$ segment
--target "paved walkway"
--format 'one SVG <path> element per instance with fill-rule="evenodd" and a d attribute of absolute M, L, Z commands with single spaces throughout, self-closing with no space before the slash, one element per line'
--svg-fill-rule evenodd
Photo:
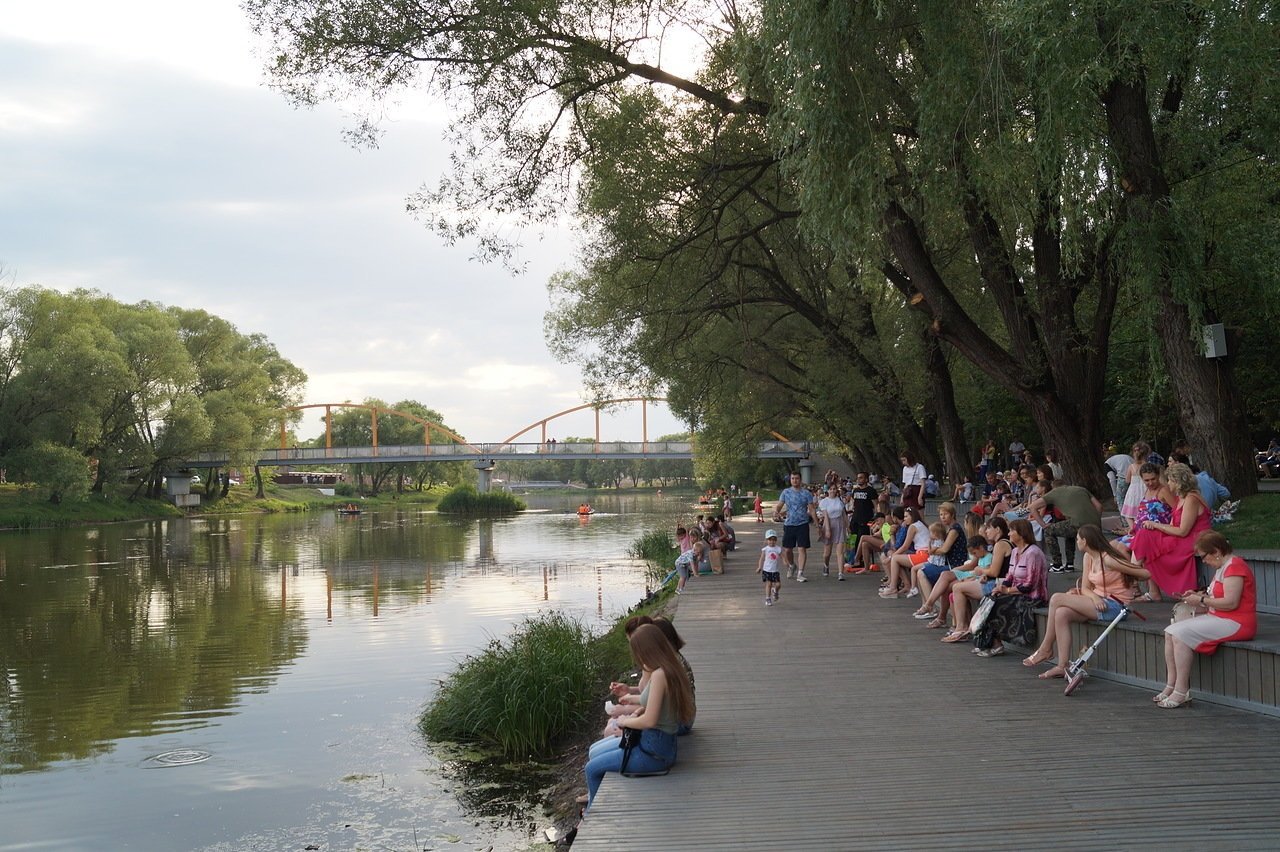
<path fill-rule="evenodd" d="M 937 632 L 910 617 L 913 601 L 878 599 L 876 575 L 824 580 L 811 559 L 808 584 L 785 581 L 780 604 L 766 609 L 754 565 L 763 526 L 744 521 L 737 526 L 742 543 L 723 576 L 698 578 L 680 600 L 676 620 L 697 676 L 699 712 L 695 732 L 681 740 L 679 763 L 667 777 L 632 779 L 608 776 L 574 846 L 575 852 L 637 848 L 661 850 L 1066 849 L 1280 849 L 1280 720 L 1199 702 L 1171 712 L 1153 707 L 1146 691 L 1090 678 L 1070 699 L 1061 695 L 1062 681 L 1042 682 L 1012 654 L 982 661 L 964 646 L 942 645 Z"/>

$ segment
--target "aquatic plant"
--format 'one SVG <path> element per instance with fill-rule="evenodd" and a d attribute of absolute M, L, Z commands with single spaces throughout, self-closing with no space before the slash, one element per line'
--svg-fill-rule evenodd
<path fill-rule="evenodd" d="M 450 514 L 487 517 L 514 514 L 526 509 L 525 503 L 509 493 L 500 491 L 480 493 L 470 483 L 453 487 L 441 500 L 438 506 L 438 511 L 443 514 Z"/>
<path fill-rule="evenodd" d="M 630 656 L 623 641 L 620 654 L 616 636 L 607 642 L 595 640 L 583 623 L 564 614 L 553 611 L 526 619 L 504 640 L 494 639 L 482 652 L 464 659 L 453 674 L 446 678 L 420 718 L 420 729 L 430 740 L 490 743 L 510 758 L 550 754 L 555 740 L 584 728 L 593 713 L 611 674 L 626 666 Z"/>

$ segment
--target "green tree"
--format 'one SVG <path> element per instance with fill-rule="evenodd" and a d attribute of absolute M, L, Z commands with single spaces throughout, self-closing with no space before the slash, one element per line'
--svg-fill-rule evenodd
<path fill-rule="evenodd" d="M 5 463 L 8 475 L 13 481 L 34 483 L 47 489 L 50 502 L 55 504 L 83 499 L 88 493 L 90 482 L 88 463 L 84 456 L 74 449 L 44 441 L 40 441 L 30 447 L 16 451 L 8 456 Z"/>
<path fill-rule="evenodd" d="M 609 172 L 638 177 L 631 209 L 642 231 L 670 228 L 668 250 L 702 236 L 688 211 L 730 208 L 690 200 L 718 182 L 681 180 L 680 156 L 700 157 L 709 172 L 759 171 L 736 184 L 758 209 L 727 227 L 730 248 L 754 251 L 754 277 L 800 289 L 805 263 L 770 269 L 787 237 L 801 240 L 835 269 L 824 300 L 806 298 L 761 310 L 726 276 L 676 270 L 695 310 L 715 304 L 762 327 L 803 320 L 839 342 L 841 312 L 860 290 L 873 304 L 887 284 L 924 322 L 923 361 L 932 377 L 943 364 L 929 338 L 951 346 L 1025 410 L 1074 480 L 1104 490 L 1097 459 L 1113 319 L 1123 289 L 1139 289 L 1178 404 L 1179 421 L 1208 465 L 1243 493 L 1255 487 L 1240 444 L 1247 434 L 1231 359 L 1204 360 L 1196 347 L 1200 319 L 1212 318 L 1210 292 L 1241 270 L 1258 296 L 1276 292 L 1276 266 L 1239 261 L 1257 247 L 1274 253 L 1278 79 L 1274 72 L 1275 17 L 1269 6 L 1243 9 L 1231 2 L 1170 5 L 1118 0 L 1082 8 L 1066 3 L 937 5 L 763 0 L 757 14 L 676 4 L 418 3 L 410 12 L 394 4 L 249 0 L 248 13 L 273 43 L 275 80 L 300 101 L 359 91 L 385 96 L 429 71 L 431 82 L 465 99 L 455 138 L 462 144 L 453 175 L 419 199 L 418 211 L 450 237 L 477 235 L 484 253 L 501 252 L 502 240 L 482 227 L 495 211 L 541 221 L 559 213 L 564 186 L 585 168 L 594 191 Z M 707 46 L 705 67 L 684 79 L 657 66 L 667 26 L 690 28 Z M 629 205 L 617 195 L 583 208 L 612 261 L 654 260 L 609 243 L 623 233 L 608 220 Z M 771 352 L 761 387 L 804 395 L 808 362 Z M 949 457 L 962 458 L 963 426 L 946 411 L 919 426 L 940 432 Z M 650 142 L 601 167 L 627 114 Z M 647 288 L 653 278 L 613 265 L 612 287 Z M 652 82 L 664 85 L 653 122 L 634 118 Z M 1243 173 L 1254 179 L 1245 204 L 1232 204 L 1224 187 Z M 842 427 L 821 420 L 840 405 L 797 412 L 837 435 Z M 928 386 L 928 406 L 948 406 L 946 387 Z M 731 337 L 710 328 L 708 342 L 729 346 Z M 606 281 L 594 259 L 583 279 Z M 901 404 L 896 394 L 880 395 L 881 410 Z M 690 379 L 689 398 L 710 384 Z M 880 340 L 897 355 L 902 337 Z M 765 152 L 755 165 L 742 153 Z"/>

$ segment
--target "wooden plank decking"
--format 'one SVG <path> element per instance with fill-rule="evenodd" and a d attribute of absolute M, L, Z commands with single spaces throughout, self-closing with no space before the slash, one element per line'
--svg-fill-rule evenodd
<path fill-rule="evenodd" d="M 573 847 L 577 850 L 653 849 L 657 850 L 1070 849 L 1280 849 L 1280 720 L 1201 702 L 1170 712 L 1153 707 L 1147 691 L 1090 678 L 1070 699 L 1062 695 L 1062 681 L 1040 682 L 1015 654 L 984 660 L 972 656 L 967 645 L 941 645 L 938 633 L 910 617 L 913 601 L 878 599 L 876 575 L 824 580 L 811 559 L 808 584 L 784 580 L 781 603 L 766 609 L 754 563 L 762 527 L 744 522 L 738 526 L 742 547 L 729 561 L 727 575 L 692 580 L 675 616 L 697 676 L 699 710 L 695 733 L 681 739 L 679 763 L 667 777 L 628 779 L 608 775 Z"/>

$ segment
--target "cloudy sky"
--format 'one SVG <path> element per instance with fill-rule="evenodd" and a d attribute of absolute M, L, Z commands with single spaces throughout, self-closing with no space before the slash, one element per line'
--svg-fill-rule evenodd
<path fill-rule="evenodd" d="M 388 123 L 378 149 L 352 149 L 341 136 L 351 122 L 335 107 L 298 111 L 264 85 L 253 38 L 234 0 L 121 0 L 115 3 L 50 1 L 9 5 L 0 21 L 0 259 L 5 286 L 37 284 L 56 289 L 95 288 L 127 303 L 144 299 L 209 310 L 247 332 L 262 332 L 309 375 L 306 402 L 417 399 L 441 411 L 448 423 L 474 441 L 498 441 L 531 422 L 583 401 L 577 369 L 552 360 L 541 337 L 548 276 L 572 263 L 573 239 L 569 230 L 525 234 L 522 275 L 471 260 L 472 245 L 446 246 L 405 212 L 405 198 L 422 184 L 433 184 L 448 156 L 441 138 L 446 116 L 442 108 L 419 102 Z M 604 438 L 640 439 L 640 413 L 635 407 L 603 421 Z M 558 437 L 592 434 L 593 418 L 586 413 L 551 428 Z M 649 411 L 649 436 L 684 429 L 664 411 Z"/>

